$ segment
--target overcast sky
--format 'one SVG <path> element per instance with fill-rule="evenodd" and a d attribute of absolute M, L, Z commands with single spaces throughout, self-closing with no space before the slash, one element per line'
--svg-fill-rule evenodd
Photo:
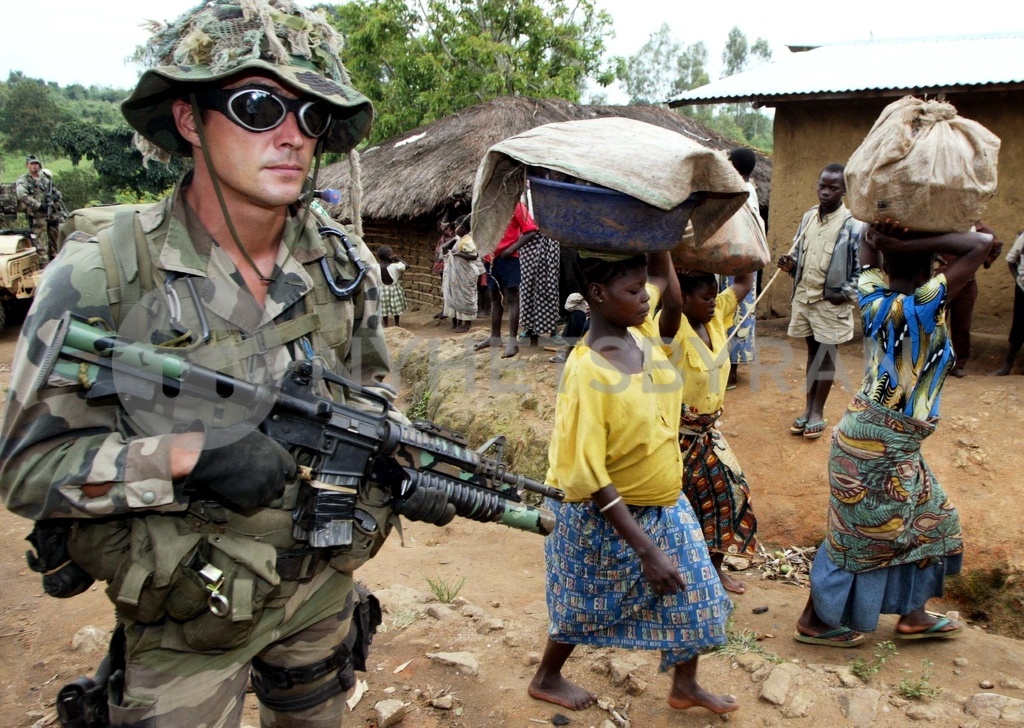
<path fill-rule="evenodd" d="M 955 9 L 905 0 L 867 0 L 831 5 L 818 1 L 729 0 L 723 3 L 670 0 L 595 0 L 613 16 L 616 36 L 608 41 L 610 53 L 627 56 L 635 52 L 664 21 L 670 25 L 676 38 L 688 44 L 701 40 L 708 46 L 712 78 L 718 75 L 721 52 L 730 28 L 737 25 L 752 43 L 757 36 L 767 38 L 776 56 L 787 52 L 784 45 L 882 37 L 905 37 L 1015 31 L 1024 32 L 1024 14 L 1001 0 L 974 0 Z M 148 35 L 140 26 L 144 19 L 170 20 L 195 4 L 195 0 L 159 0 L 147 2 L 132 0 L 31 0 L 7 3 L 0 26 L 0 76 L 4 81 L 12 69 L 65 86 L 73 83 L 128 88 L 134 85 L 137 71 L 124 61 Z"/>

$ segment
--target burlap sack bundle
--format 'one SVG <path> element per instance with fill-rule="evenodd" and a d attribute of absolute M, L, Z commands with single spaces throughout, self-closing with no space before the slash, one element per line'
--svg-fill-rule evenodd
<path fill-rule="evenodd" d="M 926 232 L 966 232 L 981 215 L 988 201 L 996 193 L 999 138 L 977 122 L 960 117 L 952 104 L 908 96 L 886 107 L 868 134 L 846 164 L 845 179 L 847 188 L 846 203 L 855 218 L 869 223 L 889 218 L 912 230 Z"/>
<path fill-rule="evenodd" d="M 705 241 L 699 242 L 695 239 L 692 227 L 688 228 L 681 242 L 671 253 L 674 266 L 680 269 L 697 270 L 730 276 L 740 275 L 761 270 L 770 262 L 771 258 L 765 234 L 754 205 L 746 204 Z"/>

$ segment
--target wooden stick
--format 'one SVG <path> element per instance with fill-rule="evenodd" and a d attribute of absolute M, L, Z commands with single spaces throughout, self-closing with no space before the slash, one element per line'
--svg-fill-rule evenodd
<path fill-rule="evenodd" d="M 775 273 L 764 287 L 761 293 L 756 298 L 753 305 L 743 317 L 740 321 L 735 324 L 733 332 L 729 335 L 725 343 L 726 346 L 739 332 L 743 324 L 750 316 L 756 312 L 756 307 L 778 277 L 782 270 L 781 268 L 777 268 Z"/>

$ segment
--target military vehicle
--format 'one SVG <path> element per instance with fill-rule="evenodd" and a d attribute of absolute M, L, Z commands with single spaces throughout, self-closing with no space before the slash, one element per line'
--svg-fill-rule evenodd
<path fill-rule="evenodd" d="M 0 229 L 0 332 L 6 323 L 19 321 L 27 311 L 42 272 L 39 257 L 32 240 L 31 230 L 12 230 Z"/>

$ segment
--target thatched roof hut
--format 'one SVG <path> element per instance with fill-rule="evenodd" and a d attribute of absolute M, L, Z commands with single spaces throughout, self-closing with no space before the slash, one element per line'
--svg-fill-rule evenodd
<path fill-rule="evenodd" d="M 474 106 L 392 138 L 361 153 L 363 186 L 362 213 L 367 220 L 406 220 L 438 214 L 454 201 L 469 201 L 477 168 L 487 149 L 499 141 L 547 123 L 602 117 L 625 117 L 649 123 L 681 133 L 708 147 L 723 150 L 731 149 L 737 144 L 698 122 L 666 108 L 643 105 L 619 106 L 582 106 L 558 99 L 538 100 L 522 97 L 501 97 Z M 760 204 L 767 207 L 772 163 L 769 157 L 760 154 L 754 177 Z M 340 163 L 328 167 L 321 174 L 321 186 L 345 188 L 348 177 L 348 164 Z"/>
<path fill-rule="evenodd" d="M 626 117 L 674 130 L 708 147 L 727 151 L 737 143 L 678 113 L 662 107 L 640 105 L 626 106 L 584 106 L 557 99 L 539 100 L 522 97 L 502 97 L 463 110 L 390 139 L 362 152 L 362 214 L 366 239 L 371 248 L 387 243 L 410 265 L 403 284 L 412 302 L 433 305 L 440 301 L 439 278 L 430 272 L 437 237 L 436 220 L 452 210 L 468 213 L 477 168 L 488 148 L 497 142 L 543 124 L 600 117 Z M 772 162 L 769 157 L 758 155 L 758 165 L 752 179 L 758 192 L 760 206 L 767 211 Z M 319 181 L 320 187 L 348 188 L 349 164 L 341 161 L 322 170 Z"/>

